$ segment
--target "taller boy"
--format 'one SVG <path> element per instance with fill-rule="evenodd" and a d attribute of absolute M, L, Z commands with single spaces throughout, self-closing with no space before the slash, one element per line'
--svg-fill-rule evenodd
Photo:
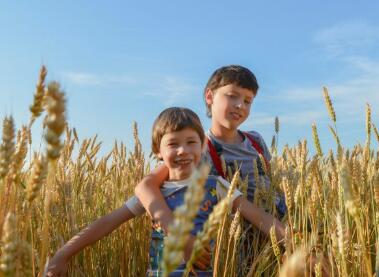
<path fill-rule="evenodd" d="M 269 178 L 265 174 L 259 156 L 261 154 L 267 164 L 271 157 L 269 151 L 262 137 L 259 133 L 253 131 L 247 132 L 242 132 L 237 128 L 249 117 L 251 106 L 259 88 L 256 78 L 250 70 L 242 66 L 236 65 L 230 65 L 219 68 L 215 71 L 210 78 L 204 90 L 204 97 L 208 115 L 212 121 L 211 127 L 207 134 L 209 139 L 207 155 L 212 166 L 211 174 L 220 175 L 225 174 L 221 165 L 221 156 L 225 161 L 226 165 L 235 170 L 234 165 L 240 167 L 241 178 L 248 176 L 248 199 L 252 201 L 256 187 L 256 183 L 254 177 L 254 173 L 253 161 L 257 162 L 260 177 L 268 187 L 270 184 Z M 154 219 L 162 225 L 165 230 L 172 219 L 171 214 L 160 192 L 159 187 L 167 177 L 167 168 L 163 165 L 161 165 L 144 178 L 136 188 L 136 194 L 144 206 Z M 284 214 L 286 210 L 283 198 L 278 198 L 275 203 L 280 214 Z"/>
<path fill-rule="evenodd" d="M 208 155 L 210 160 L 213 165 L 212 170 L 212 174 L 221 175 L 225 174 L 224 170 L 221 165 L 221 156 L 225 161 L 225 165 L 235 171 L 234 165 L 240 166 L 241 177 L 244 178 L 248 177 L 249 182 L 248 187 L 248 199 L 252 202 L 256 185 L 253 170 L 253 161 L 256 160 L 259 174 L 267 186 L 270 182 L 263 170 L 259 156 L 260 153 L 266 161 L 270 160 L 271 156 L 263 139 L 259 133 L 253 131 L 249 132 L 242 132 L 237 129 L 248 117 L 250 113 L 251 106 L 259 88 L 256 78 L 250 70 L 241 66 L 234 65 L 222 67 L 215 71 L 208 82 L 204 91 L 204 97 L 207 110 L 207 114 L 212 120 L 211 128 L 208 132 Z"/>

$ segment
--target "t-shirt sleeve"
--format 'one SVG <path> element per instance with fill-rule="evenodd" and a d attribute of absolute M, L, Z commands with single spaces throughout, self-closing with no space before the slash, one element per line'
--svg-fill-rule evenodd
<path fill-rule="evenodd" d="M 221 177 L 218 177 L 217 180 L 217 187 L 216 187 L 218 199 L 223 199 L 227 195 L 230 185 L 230 183 Z M 232 202 L 237 198 L 243 194 L 237 189 L 235 189 L 232 196 Z"/>
<path fill-rule="evenodd" d="M 128 209 L 136 216 L 139 216 L 145 213 L 146 212 L 145 209 L 142 204 L 136 196 L 133 196 L 127 200 L 125 204 Z"/>

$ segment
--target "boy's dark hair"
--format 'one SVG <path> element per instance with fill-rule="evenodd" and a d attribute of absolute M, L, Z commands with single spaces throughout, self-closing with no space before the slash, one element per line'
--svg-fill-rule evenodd
<path fill-rule="evenodd" d="M 227 85 L 233 84 L 243 88 L 251 90 L 255 96 L 257 93 L 259 86 L 257 80 L 255 76 L 249 69 L 239 65 L 227 65 L 229 66 L 224 66 L 218 69 L 213 73 L 208 81 L 204 90 L 204 99 L 207 89 L 214 90 Z M 211 117 L 210 107 L 206 103 L 207 112 L 207 116 Z"/>
<path fill-rule="evenodd" d="M 176 107 L 172 107 L 166 109 L 161 112 L 155 121 L 153 125 L 152 132 L 152 151 L 154 154 L 158 154 L 160 150 L 160 145 L 162 137 L 169 132 L 173 132 L 180 131 L 186 128 L 190 128 L 197 132 L 203 145 L 205 136 L 203 127 L 199 118 L 196 113 L 191 110 L 187 108 Z"/>

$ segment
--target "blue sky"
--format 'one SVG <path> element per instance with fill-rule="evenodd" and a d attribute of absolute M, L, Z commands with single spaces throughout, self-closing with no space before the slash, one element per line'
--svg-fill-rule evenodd
<path fill-rule="evenodd" d="M 311 124 L 316 121 L 324 151 L 335 146 L 328 128 L 329 120 L 322 97 L 322 86 L 327 86 L 336 109 L 338 131 L 344 145 L 349 147 L 365 140 L 365 103 L 371 103 L 373 123 L 379 126 L 379 2 L 375 1 L 273 1 L 193 1 L 33 1 L 3 1 L 0 5 L 0 117 L 12 113 L 18 127 L 29 120 L 29 111 L 40 66 L 43 62 L 48 68 L 48 80 L 58 80 L 66 92 L 69 125 L 77 128 L 80 138 L 98 134 L 104 145 L 104 151 L 110 150 L 114 140 L 123 140 L 131 150 L 133 140 L 131 127 L 134 120 L 138 123 L 142 142 L 146 152 L 150 151 L 150 135 L 152 122 L 161 110 L 170 106 L 186 106 L 199 113 L 206 129 L 211 125 L 206 117 L 202 96 L 203 88 L 212 72 L 218 67 L 228 64 L 243 64 L 255 73 L 260 84 L 260 89 L 249 118 L 241 129 L 261 131 L 267 143 L 271 142 L 274 118 L 278 116 L 281 122 L 280 145 L 295 145 L 299 139 L 307 138 L 312 150 Z M 34 131 L 37 143 L 41 124 L 39 120 Z"/>

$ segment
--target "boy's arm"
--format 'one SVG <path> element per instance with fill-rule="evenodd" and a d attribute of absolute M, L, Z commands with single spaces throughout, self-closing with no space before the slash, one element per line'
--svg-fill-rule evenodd
<path fill-rule="evenodd" d="M 70 258 L 86 247 L 94 243 L 99 240 L 113 231 L 123 223 L 128 220 L 135 217 L 133 213 L 125 206 L 124 206 L 100 218 L 95 221 L 72 238 L 61 248 L 57 252 L 51 260 L 50 260 L 47 271 L 47 276 L 58 276 L 65 273 L 67 269 L 67 263 Z"/>
<path fill-rule="evenodd" d="M 146 175 L 142 180 L 135 188 L 135 193 L 143 205 L 154 221 L 158 223 L 167 234 L 168 225 L 172 222 L 173 218 L 172 212 L 167 205 L 165 200 L 160 190 L 160 187 L 168 177 L 168 169 L 163 163 Z"/>
<path fill-rule="evenodd" d="M 167 235 L 168 226 L 174 220 L 173 214 L 166 202 L 160 190 L 160 186 L 168 179 L 168 168 L 164 164 L 160 164 L 157 168 L 153 170 L 146 176 L 143 179 L 135 188 L 135 193 L 146 210 L 150 215 L 154 221 L 158 223 Z M 211 261 L 210 253 L 210 249 L 205 247 L 202 252 L 199 258 L 195 261 L 194 265 L 201 269 L 206 269 L 209 265 Z M 186 248 L 183 255 L 188 258 L 191 254 L 195 238 L 191 233 L 188 239 Z"/>
<path fill-rule="evenodd" d="M 242 196 L 240 196 L 234 200 L 233 205 L 234 210 L 239 208 L 242 215 L 246 219 L 260 230 L 267 235 L 269 235 L 270 229 L 274 224 L 275 230 L 276 237 L 278 241 L 282 241 L 285 236 L 285 228 L 283 224 L 276 218 L 255 205 Z"/>

